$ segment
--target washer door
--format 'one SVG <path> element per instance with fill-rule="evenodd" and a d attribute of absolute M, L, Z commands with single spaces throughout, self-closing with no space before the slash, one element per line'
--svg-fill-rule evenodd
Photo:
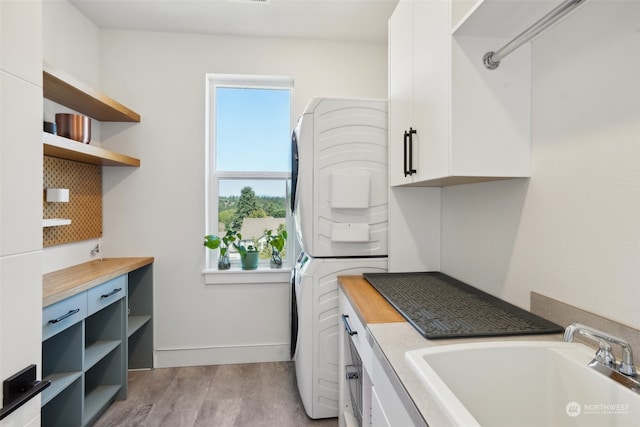
<path fill-rule="evenodd" d="M 298 266 L 297 265 L 292 269 L 291 276 L 291 314 L 290 349 L 290 356 L 293 360 L 297 344 L 298 332 L 298 314 L 296 292 L 296 282 L 297 278 Z"/>
<path fill-rule="evenodd" d="M 298 148 L 297 139 L 297 133 L 296 129 L 292 132 L 291 153 L 291 178 L 292 176 L 290 207 L 293 214 L 296 210 L 296 202 L 298 178 L 299 164 Z"/>

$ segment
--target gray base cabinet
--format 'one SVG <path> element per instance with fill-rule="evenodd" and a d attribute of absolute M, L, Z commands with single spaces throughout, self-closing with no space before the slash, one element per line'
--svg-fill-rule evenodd
<path fill-rule="evenodd" d="M 44 390 L 42 397 L 42 426 L 71 427 L 92 425 L 114 400 L 124 400 L 127 396 L 127 372 L 129 368 L 153 368 L 152 287 L 152 263 L 43 308 L 43 336 L 42 353 L 43 379 L 51 381 L 51 386 Z"/>
<path fill-rule="evenodd" d="M 128 361 L 128 369 L 151 369 L 153 366 L 153 324 L 152 320 L 153 310 L 153 265 L 150 264 L 133 271 L 128 274 L 128 291 L 127 295 L 128 303 L 127 329 Z"/>

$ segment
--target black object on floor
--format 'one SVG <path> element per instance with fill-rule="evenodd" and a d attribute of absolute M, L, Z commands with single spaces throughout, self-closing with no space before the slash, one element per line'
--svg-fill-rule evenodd
<path fill-rule="evenodd" d="M 429 339 L 492 336 L 561 333 L 564 329 L 558 325 L 451 277 L 439 272 L 419 272 L 417 273 L 364 273 L 365 279 L 424 336 Z"/>

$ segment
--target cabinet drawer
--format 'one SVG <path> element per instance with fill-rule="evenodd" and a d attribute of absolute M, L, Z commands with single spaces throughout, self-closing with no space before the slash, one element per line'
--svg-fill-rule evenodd
<path fill-rule="evenodd" d="M 127 276 L 123 275 L 95 287 L 87 291 L 88 297 L 88 315 L 92 315 L 101 309 L 122 298 L 126 295 Z"/>
<path fill-rule="evenodd" d="M 371 364 L 372 350 L 370 345 L 367 340 L 367 331 L 354 309 L 349 302 L 344 293 L 340 294 L 341 321 L 342 320 L 340 327 L 346 328 L 348 324 L 354 334 L 349 337 L 355 345 L 362 361 L 363 366 L 369 373 L 371 370 Z"/>
<path fill-rule="evenodd" d="M 83 320 L 87 314 L 87 292 L 81 293 L 46 307 L 43 309 L 42 328 L 43 341 L 58 333 L 76 323 Z"/>

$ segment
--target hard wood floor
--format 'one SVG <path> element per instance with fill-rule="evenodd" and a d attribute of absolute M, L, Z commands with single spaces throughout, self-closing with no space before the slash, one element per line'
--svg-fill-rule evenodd
<path fill-rule="evenodd" d="M 129 373 L 129 396 L 127 400 L 114 402 L 96 423 L 95 427 L 131 427 L 138 426 L 153 427 L 157 426 L 176 427 L 217 427 L 238 426 L 282 427 L 315 426 L 320 427 L 337 426 L 337 419 L 313 420 L 306 416 L 297 389 L 293 362 L 267 363 L 156 369 L 148 371 L 133 371 Z"/>

